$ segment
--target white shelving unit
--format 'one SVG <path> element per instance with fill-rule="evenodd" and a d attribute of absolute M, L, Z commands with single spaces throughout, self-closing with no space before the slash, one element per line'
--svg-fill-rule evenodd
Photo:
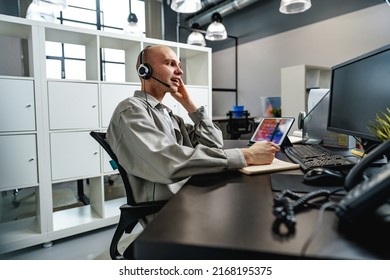
<path fill-rule="evenodd" d="M 126 201 L 125 197 L 112 200 L 105 200 L 104 183 L 106 176 L 115 174 L 108 162 L 108 156 L 89 135 L 90 130 L 106 131 L 111 115 L 118 102 L 133 94 L 134 90 L 140 88 L 140 81 L 135 70 L 135 63 L 138 55 L 145 46 L 161 44 L 171 47 L 181 59 L 185 74 L 183 79 L 197 104 L 205 106 L 211 117 L 211 49 L 178 43 L 146 38 L 131 37 L 124 34 L 117 34 L 28 20 L 26 19 L 0 15 L 0 37 L 18 38 L 22 43 L 25 55 L 23 60 L 19 57 L 15 57 L 16 64 L 20 59 L 26 66 L 26 74 L 16 75 L 0 74 L 0 193 L 7 193 L 28 189 L 35 194 L 35 216 L 0 223 L 0 254 L 7 252 L 73 235 L 117 223 L 119 216 L 119 207 Z M 68 79 L 52 79 L 46 69 L 47 42 L 54 42 L 79 45 L 85 50 L 85 80 Z M 82 181 L 87 179 L 89 184 L 89 204 L 65 210 L 53 211 L 53 187 L 64 182 Z M 122 81 L 110 80 L 110 73 L 101 74 L 100 59 L 100 50 L 111 49 L 123 52 L 125 66 Z M 168 94 L 164 102 L 178 114 L 190 121 L 185 110 Z M 0 206 L 0 219 L 4 204 Z"/>
<path fill-rule="evenodd" d="M 296 66 L 281 68 L 281 108 L 283 116 L 293 117 L 297 120 L 299 112 L 303 111 L 307 112 L 307 100 L 310 89 L 315 88 L 330 88 L 331 73 L 331 69 L 326 67 L 306 65 L 300 65 Z M 290 134 L 297 130 L 298 130 L 296 120 L 290 131 Z"/>

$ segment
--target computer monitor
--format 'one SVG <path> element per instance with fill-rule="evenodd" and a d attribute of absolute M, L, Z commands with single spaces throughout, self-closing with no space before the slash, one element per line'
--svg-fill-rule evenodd
<path fill-rule="evenodd" d="M 375 123 L 376 115 L 387 112 L 387 108 L 390 107 L 390 44 L 353 59 L 332 67 L 332 73 L 330 93 L 330 101 L 328 121 L 328 130 L 353 136 L 358 137 L 364 142 L 372 144 L 381 142 L 370 129 L 370 124 Z"/>

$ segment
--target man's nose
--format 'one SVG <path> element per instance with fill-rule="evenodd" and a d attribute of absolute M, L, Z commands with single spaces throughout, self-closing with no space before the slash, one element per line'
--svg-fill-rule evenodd
<path fill-rule="evenodd" d="M 176 73 L 181 75 L 182 73 L 183 75 L 183 69 L 182 71 L 181 67 L 178 66 L 176 70 Z"/>

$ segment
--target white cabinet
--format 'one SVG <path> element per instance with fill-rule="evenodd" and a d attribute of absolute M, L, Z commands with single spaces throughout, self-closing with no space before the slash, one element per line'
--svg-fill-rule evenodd
<path fill-rule="evenodd" d="M 35 135 L 4 135 L 0 137 L 0 180 L 0 189 L 7 189 L 30 186 L 36 185 L 38 183 L 37 168 L 36 139 Z"/>
<path fill-rule="evenodd" d="M 17 192 L 26 192 L 34 196 L 34 213 L 27 218 L 23 216 L 11 222 L 0 220 L 0 254 L 10 251 L 66 237 L 117 223 L 120 212 L 119 207 L 126 201 L 125 194 L 112 199 L 105 197 L 108 176 L 118 173 L 109 164 L 109 157 L 94 139 L 89 135 L 90 131 L 106 131 L 113 112 L 117 104 L 141 88 L 140 80 L 134 68 L 139 54 L 147 45 L 167 45 L 177 54 L 181 61 L 184 72 L 183 80 L 197 105 L 204 105 L 211 117 L 211 49 L 202 47 L 147 38 L 137 38 L 122 34 L 106 33 L 106 32 L 0 15 L 0 36 L 19 41 L 23 49 L 23 58 L 19 52 L 6 53 L 12 63 L 19 63 L 22 70 L 20 76 L 0 76 L 0 191 L 4 197 Z M 65 50 L 68 45 L 76 45 L 86 56 L 78 58 L 78 68 L 70 73 L 66 70 L 69 65 L 65 62 L 65 79 L 60 79 L 60 73 L 52 73 L 48 66 L 54 64 L 46 58 L 51 55 L 49 48 L 54 44 Z M 90 204 L 58 208 L 55 199 L 58 186 L 83 183 L 85 193 L 89 199 Z M 117 67 L 106 64 L 101 55 L 112 50 L 123 55 L 123 61 L 115 62 Z M 167 93 L 167 105 L 189 122 L 188 113 Z M 123 72 L 117 73 L 111 70 L 115 68 Z"/>
<path fill-rule="evenodd" d="M 297 120 L 299 112 L 303 111 L 307 112 L 307 100 L 310 89 L 315 88 L 330 88 L 331 71 L 330 68 L 317 66 L 303 65 L 296 66 L 281 68 L 281 104 L 282 116 L 293 117 Z M 295 121 L 293 126 L 290 131 L 290 134 L 297 130 L 297 121 Z"/>
<path fill-rule="evenodd" d="M 133 95 L 135 90 L 139 89 L 139 86 L 124 84 L 101 84 L 102 121 L 102 127 L 107 128 L 109 124 L 112 114 L 118 104 L 125 99 Z"/>
<path fill-rule="evenodd" d="M 50 129 L 70 129 L 93 128 L 99 127 L 98 108 L 99 101 L 98 100 L 98 91 L 97 84 L 91 83 L 85 83 L 65 82 L 61 81 L 57 82 L 49 81 L 48 86 L 49 113 L 50 125 Z"/>
<path fill-rule="evenodd" d="M 210 103 L 209 99 L 210 95 L 207 88 L 195 87 L 189 87 L 187 88 L 190 93 L 191 97 L 193 101 L 198 107 L 203 106 L 208 114 L 209 114 Z M 184 107 L 180 104 L 178 104 L 178 114 L 183 117 L 184 121 L 189 123 L 193 123 Z M 209 117 L 211 118 L 210 114 Z"/>
<path fill-rule="evenodd" d="M 115 109 L 120 102 L 133 95 L 135 90 L 139 90 L 141 86 L 137 85 L 118 83 L 103 83 L 100 85 L 101 103 L 101 112 L 102 128 L 107 129 L 110 122 L 111 117 Z M 103 151 L 102 164 L 102 169 L 103 173 L 111 173 L 114 171 L 110 164 L 110 158 L 106 152 L 102 150 Z"/>
<path fill-rule="evenodd" d="M 163 100 L 162 99 L 162 103 L 168 107 L 172 110 L 173 114 L 179 115 L 179 109 L 178 102 L 172 97 L 170 93 L 166 93 Z"/>
<path fill-rule="evenodd" d="M 32 80 L 22 79 L 10 79 L 0 78 L 0 131 L 4 132 L 9 131 L 31 131 L 35 130 L 35 104 L 33 82 Z"/>
<path fill-rule="evenodd" d="M 83 177 L 96 176 L 100 174 L 100 156 L 98 143 L 92 139 L 88 132 L 57 132 L 50 135 L 51 149 L 52 180 L 60 180 Z"/>
<path fill-rule="evenodd" d="M 198 107 L 203 106 L 208 114 L 210 114 L 210 96 L 208 88 L 205 87 L 187 86 L 187 90 L 189 93 L 193 101 Z M 162 103 L 170 108 L 174 114 L 176 114 L 182 117 L 186 123 L 193 123 L 184 107 L 179 103 L 168 93 L 167 93 L 164 98 Z"/>
<path fill-rule="evenodd" d="M 109 155 L 102 149 L 103 154 L 102 159 L 102 172 L 105 174 L 112 173 L 114 170 L 110 163 L 111 159 Z"/>

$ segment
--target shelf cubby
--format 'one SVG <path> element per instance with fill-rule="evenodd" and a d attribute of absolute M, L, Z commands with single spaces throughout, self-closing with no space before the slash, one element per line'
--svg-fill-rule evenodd
<path fill-rule="evenodd" d="M 2 48 L 0 62 L 7 60 L 0 65 L 0 191 L 2 195 L 0 206 L 0 219 L 11 206 L 14 193 L 19 193 L 20 205 L 18 211 L 26 211 L 29 204 L 28 214 L 9 220 L 0 220 L 0 254 L 39 244 L 47 244 L 58 239 L 118 223 L 120 212 L 119 207 L 126 202 L 126 195 L 117 170 L 113 170 L 109 163 L 109 156 L 90 135 L 90 131 L 106 131 L 113 112 L 119 102 L 133 95 L 134 91 L 140 89 L 141 83 L 135 67 L 139 53 L 148 45 L 165 45 L 170 47 L 182 61 L 185 74 L 183 78 L 196 104 L 204 106 L 211 117 L 211 49 L 150 38 L 132 36 L 57 24 L 0 15 L 0 43 L 11 44 L 9 48 Z M 188 113 L 168 94 L 166 101 L 174 111 L 189 122 Z M 61 197 L 71 196 L 66 203 L 58 200 L 64 187 L 67 191 Z M 68 67 L 73 63 L 77 67 L 69 73 Z M 60 61 L 63 54 L 65 62 L 64 68 Z M 12 67 L 18 69 L 10 71 Z"/>

